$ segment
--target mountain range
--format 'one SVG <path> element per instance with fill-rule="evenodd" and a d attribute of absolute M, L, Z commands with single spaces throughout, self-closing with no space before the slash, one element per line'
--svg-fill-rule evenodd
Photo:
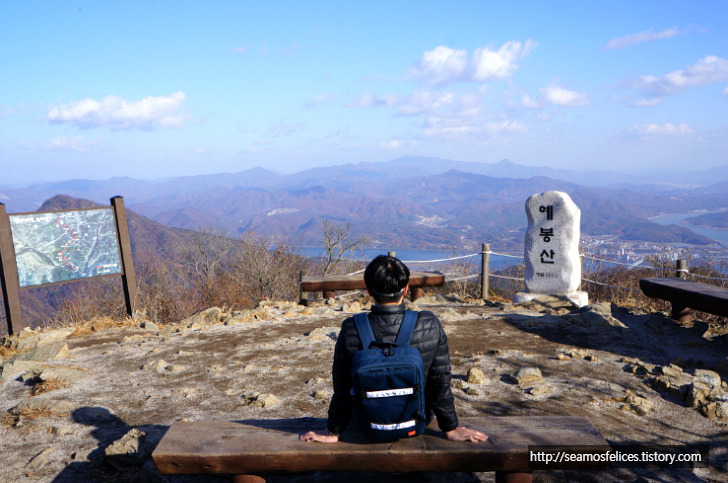
<path fill-rule="evenodd" d="M 49 197 L 62 194 L 106 204 L 111 196 L 122 195 L 128 208 L 166 226 L 191 229 L 203 226 L 215 226 L 232 233 L 251 231 L 282 235 L 299 246 L 321 246 L 321 217 L 352 224 L 353 235 L 370 237 L 373 246 L 392 248 L 449 248 L 471 243 L 489 242 L 502 249 L 521 246 L 526 222 L 524 202 L 530 195 L 548 190 L 568 192 L 582 211 L 582 232 L 591 235 L 618 235 L 624 239 L 709 244 L 710 240 L 682 226 L 661 226 L 647 219 L 658 214 L 699 210 L 714 211 L 728 206 L 728 166 L 683 174 L 655 173 L 637 178 L 614 172 L 586 172 L 524 166 L 505 160 L 492 164 L 454 161 L 430 157 L 403 157 L 388 162 L 351 164 L 311 169 L 292 174 L 282 174 L 260 167 L 240 172 L 178 177 L 150 181 L 126 177 L 103 180 L 73 180 L 14 188 L 0 187 L 0 199 L 10 212 L 34 211 Z M 718 217 L 714 224 L 728 223 L 728 219 Z"/>

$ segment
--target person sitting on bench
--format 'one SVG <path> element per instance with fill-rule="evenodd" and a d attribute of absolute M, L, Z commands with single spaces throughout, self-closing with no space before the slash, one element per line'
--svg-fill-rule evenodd
<path fill-rule="evenodd" d="M 450 386 L 451 372 L 447 337 L 437 316 L 428 311 L 420 311 L 410 345 L 417 348 L 421 354 L 425 370 L 425 408 L 428 423 L 435 415 L 439 427 L 449 440 L 480 442 L 487 441 L 487 436 L 482 432 L 459 425 L 454 405 L 454 399 Z M 367 289 L 374 301 L 369 318 L 374 336 L 386 342 L 393 342 L 403 319 L 405 308 L 402 302 L 409 289 L 409 269 L 398 258 L 382 255 L 377 257 L 368 264 L 364 276 Z M 327 431 L 310 431 L 300 436 L 301 440 L 309 442 L 335 443 L 352 418 L 351 379 L 352 358 L 361 346 L 353 316 L 344 320 L 335 347 L 332 373 L 334 392 L 328 411 Z"/>

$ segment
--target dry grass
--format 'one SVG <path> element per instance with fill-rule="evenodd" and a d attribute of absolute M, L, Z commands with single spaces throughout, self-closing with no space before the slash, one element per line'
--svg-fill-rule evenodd
<path fill-rule="evenodd" d="M 66 327 L 73 327 L 76 329 L 75 336 L 81 336 L 108 329 L 130 327 L 135 326 L 136 322 L 132 319 L 128 317 L 118 318 L 107 316 L 96 316 L 87 321 L 82 321 L 72 324 L 63 325 Z"/>
<path fill-rule="evenodd" d="M 0 359 L 2 360 L 6 360 L 8 359 L 17 353 L 17 350 L 14 348 L 4 346 L 0 346 Z"/>
<path fill-rule="evenodd" d="M 22 409 L 17 412 L 17 416 L 22 418 L 26 420 L 32 420 L 51 417 L 54 416 L 69 416 L 69 413 L 62 413 L 54 412 L 49 409 L 41 408 L 37 408 L 35 409 Z"/>
<path fill-rule="evenodd" d="M 69 413 L 56 413 L 47 409 L 23 409 L 13 413 L 7 412 L 0 414 L 0 426 L 13 427 L 17 425 L 21 421 L 31 421 L 44 418 L 55 417 L 68 417 Z"/>
<path fill-rule="evenodd" d="M 14 426 L 18 419 L 17 416 L 14 416 L 8 412 L 3 412 L 5 413 L 0 414 L 0 426 L 10 427 Z"/>
<path fill-rule="evenodd" d="M 68 381 L 64 379 L 56 378 L 51 378 L 34 385 L 31 391 L 31 396 L 36 396 L 36 395 L 48 392 L 66 387 L 68 385 Z"/>

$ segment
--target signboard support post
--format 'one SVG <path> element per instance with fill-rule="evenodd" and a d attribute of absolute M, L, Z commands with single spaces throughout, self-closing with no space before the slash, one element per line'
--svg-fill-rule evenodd
<path fill-rule="evenodd" d="M 127 311 L 127 314 L 132 317 L 137 307 L 137 288 L 134 269 L 132 261 L 131 250 L 123 196 L 114 196 L 110 200 L 114 213 L 121 260 L 122 272 L 122 281 Z"/>
<path fill-rule="evenodd" d="M 4 204 L 0 202 L 0 278 L 9 335 L 22 331 L 23 325 L 19 294 L 19 280 L 10 223 Z"/>

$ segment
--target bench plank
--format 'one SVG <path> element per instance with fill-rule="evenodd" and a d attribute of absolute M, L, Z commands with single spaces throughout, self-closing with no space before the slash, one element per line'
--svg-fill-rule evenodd
<path fill-rule="evenodd" d="M 673 305 L 673 312 L 678 315 L 685 307 L 721 316 L 728 316 L 728 289 L 722 287 L 674 277 L 641 279 L 639 283 L 641 289 L 646 296 L 670 301 Z"/>
<path fill-rule="evenodd" d="M 300 286 L 301 292 L 323 292 L 325 298 L 333 298 L 335 290 L 350 290 L 365 289 L 366 287 L 362 273 L 352 275 L 344 275 L 320 277 L 303 277 L 300 281 Z M 414 301 L 424 295 L 421 287 L 442 286 L 445 281 L 445 276 L 440 272 L 411 272 L 409 281 L 411 289 L 410 294 L 411 301 Z"/>
<path fill-rule="evenodd" d="M 301 280 L 301 290 L 308 292 L 338 290 L 347 290 L 362 289 L 366 288 L 363 276 L 363 273 L 352 275 L 344 275 L 320 277 L 303 277 Z M 411 272 L 409 281 L 411 287 L 421 287 L 440 286 L 444 284 L 445 280 L 445 276 L 440 272 Z"/>
<path fill-rule="evenodd" d="M 159 471 L 164 474 L 257 474 L 274 471 L 294 472 L 309 471 L 398 472 L 425 471 L 522 471 L 528 468 L 528 445 L 548 445 L 555 444 L 608 446 L 607 442 L 587 418 L 566 416 L 500 416 L 488 417 L 461 418 L 461 424 L 481 430 L 490 436 L 486 443 L 461 443 L 448 441 L 441 432 L 430 429 L 422 436 L 391 443 L 367 443 L 359 433 L 346 430 L 337 444 L 307 443 L 299 440 L 299 435 L 311 429 L 324 429 L 326 420 L 310 418 L 271 420 L 174 422 L 151 455 Z"/>

